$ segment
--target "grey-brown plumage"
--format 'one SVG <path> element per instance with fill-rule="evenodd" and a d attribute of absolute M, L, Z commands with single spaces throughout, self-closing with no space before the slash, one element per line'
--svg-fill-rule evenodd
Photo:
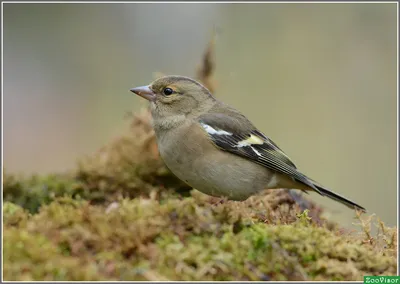
<path fill-rule="evenodd" d="M 340 202 L 351 208 L 355 208 L 365 211 L 363 207 L 323 187 L 300 172 L 286 154 L 271 140 L 261 132 L 240 112 L 214 98 L 204 86 L 190 78 L 178 76 L 169 76 L 158 79 L 148 86 L 131 89 L 131 91 L 151 101 L 151 109 L 154 128 L 161 157 L 172 172 L 179 178 L 191 186 L 209 195 L 224 197 L 234 200 L 244 200 L 264 189 L 285 188 L 292 188 L 307 191 L 311 190 Z"/>

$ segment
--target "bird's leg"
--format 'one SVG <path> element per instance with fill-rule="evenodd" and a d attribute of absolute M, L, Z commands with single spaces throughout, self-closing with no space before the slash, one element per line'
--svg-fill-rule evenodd
<path fill-rule="evenodd" d="M 225 197 L 219 198 L 221 197 L 212 197 L 210 201 L 210 202 L 212 206 L 216 206 L 220 204 L 224 204 L 227 200 L 227 198 Z"/>
<path fill-rule="evenodd" d="M 299 193 L 292 189 L 288 189 L 288 191 L 287 191 L 289 195 L 299 206 L 302 211 L 307 210 L 305 209 L 310 209 L 311 205 L 309 201 L 302 197 Z"/>

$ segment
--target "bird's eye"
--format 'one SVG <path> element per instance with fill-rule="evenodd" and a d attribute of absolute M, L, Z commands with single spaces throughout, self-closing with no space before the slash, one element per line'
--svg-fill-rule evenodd
<path fill-rule="evenodd" d="M 174 91 L 170 88 L 165 88 L 163 91 L 164 95 L 168 96 L 174 93 Z"/>

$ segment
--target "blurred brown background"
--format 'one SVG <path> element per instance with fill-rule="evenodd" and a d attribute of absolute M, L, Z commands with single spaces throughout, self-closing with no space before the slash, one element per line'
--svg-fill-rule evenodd
<path fill-rule="evenodd" d="M 126 129 L 128 121 L 123 117 L 128 110 L 138 111 L 146 103 L 129 92 L 130 87 L 149 83 L 153 78 L 153 72 L 193 76 L 215 25 L 219 30 L 216 46 L 216 63 L 217 97 L 239 109 L 288 154 L 302 171 L 326 186 L 356 201 L 391 225 L 396 224 L 396 155 L 396 80 L 397 76 L 396 61 L 396 4 L 335 4 L 102 4 L 4 4 L 4 164 L 8 172 L 47 173 L 67 170 L 73 167 L 80 156 L 90 154 Z M 328 207 L 333 217 L 348 225 L 352 222 L 354 213 L 342 206 L 313 194 L 312 198 Z"/>

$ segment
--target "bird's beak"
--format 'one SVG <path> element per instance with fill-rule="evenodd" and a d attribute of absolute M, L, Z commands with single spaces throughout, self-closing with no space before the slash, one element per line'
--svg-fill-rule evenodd
<path fill-rule="evenodd" d="M 149 87 L 150 86 L 140 86 L 142 87 L 138 87 L 130 89 L 130 91 L 150 101 L 154 101 L 156 99 L 156 95 L 154 93 Z"/>

